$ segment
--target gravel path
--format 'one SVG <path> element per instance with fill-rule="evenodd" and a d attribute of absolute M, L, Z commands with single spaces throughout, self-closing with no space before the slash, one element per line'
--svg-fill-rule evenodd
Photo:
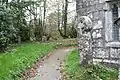
<path fill-rule="evenodd" d="M 60 72 L 60 63 L 64 60 L 68 53 L 69 53 L 75 48 L 62 48 L 64 49 L 60 49 L 53 52 L 51 56 L 47 59 L 43 61 L 42 65 L 38 67 L 40 68 L 37 69 L 37 73 L 35 77 L 27 79 L 30 80 L 60 80 L 61 77 Z"/>

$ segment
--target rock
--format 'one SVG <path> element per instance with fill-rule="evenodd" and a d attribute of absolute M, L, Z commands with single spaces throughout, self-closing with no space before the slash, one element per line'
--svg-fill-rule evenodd
<path fill-rule="evenodd" d="M 46 42 L 47 41 L 47 37 L 45 36 L 42 37 L 42 42 Z"/>

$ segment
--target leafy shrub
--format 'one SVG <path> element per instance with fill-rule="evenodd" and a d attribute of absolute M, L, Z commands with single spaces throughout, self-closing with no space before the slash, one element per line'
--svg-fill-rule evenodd
<path fill-rule="evenodd" d="M 9 43 L 11 38 L 16 35 L 15 32 L 16 31 L 14 27 L 13 26 L 11 20 L 12 22 L 12 16 L 11 18 L 10 10 L 5 7 L 1 5 L 0 8 L 0 51 L 2 51 L 7 47 Z"/>
<path fill-rule="evenodd" d="M 70 37 L 71 38 L 77 38 L 77 30 L 73 27 L 71 27 L 68 32 L 68 34 Z"/>

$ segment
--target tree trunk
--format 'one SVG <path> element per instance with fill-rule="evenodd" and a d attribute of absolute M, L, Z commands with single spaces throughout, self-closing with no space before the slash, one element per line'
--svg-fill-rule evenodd
<path fill-rule="evenodd" d="M 45 23 L 46 15 L 46 1 L 48 0 L 44 0 L 44 9 L 43 22 L 43 29 L 45 30 L 43 30 L 45 33 L 46 27 Z M 44 33 L 42 34 L 44 35 Z"/>
<path fill-rule="evenodd" d="M 60 28 L 60 14 L 59 3 L 58 6 L 58 31 Z"/>
<path fill-rule="evenodd" d="M 29 24 L 30 28 L 30 41 L 34 41 L 34 31 L 33 26 L 32 15 L 30 11 L 30 20 Z M 30 5 L 30 9 L 32 12 L 32 5 Z M 32 0 L 30 0 L 30 1 L 31 1 Z"/>
<path fill-rule="evenodd" d="M 62 22 L 61 20 L 62 24 L 62 27 L 60 29 L 60 20 L 59 17 L 60 19 L 59 9 L 59 5 L 58 8 L 58 30 L 60 34 L 64 39 L 68 38 L 67 33 L 67 16 L 68 4 L 68 0 L 65 0 L 65 5 L 63 1 L 62 12 Z M 62 30 L 62 28 L 63 28 L 63 29 Z"/>
<path fill-rule="evenodd" d="M 68 4 L 68 0 L 65 0 L 65 6 L 64 19 L 64 33 L 66 39 L 67 36 L 67 14 Z"/>
<path fill-rule="evenodd" d="M 42 19 L 42 13 L 41 6 L 38 7 L 40 8 L 39 15 L 39 21 L 40 33 L 40 41 L 42 41 L 43 32 Z"/>
<path fill-rule="evenodd" d="M 58 5 L 58 30 L 61 36 L 63 37 L 64 36 L 62 32 L 62 29 L 60 29 L 60 14 L 59 3 Z"/>

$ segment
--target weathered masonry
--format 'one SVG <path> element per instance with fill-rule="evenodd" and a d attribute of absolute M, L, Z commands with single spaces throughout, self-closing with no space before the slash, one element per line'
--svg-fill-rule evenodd
<path fill-rule="evenodd" d="M 93 23 L 92 26 L 93 27 L 92 30 L 92 39 L 93 37 L 92 44 L 92 52 L 93 62 L 102 62 L 109 63 L 118 64 L 119 60 L 120 46 L 120 25 L 118 24 L 120 24 L 119 20 L 120 22 L 119 16 L 120 18 L 120 0 L 76 0 L 76 5 L 77 13 L 78 17 L 82 16 L 86 16 L 90 17 Z M 80 41 L 82 39 L 79 39 L 79 44 L 81 44 Z M 81 50 L 81 45 L 79 45 L 79 50 L 80 48 Z M 78 25 L 79 27 L 79 22 Z"/>

